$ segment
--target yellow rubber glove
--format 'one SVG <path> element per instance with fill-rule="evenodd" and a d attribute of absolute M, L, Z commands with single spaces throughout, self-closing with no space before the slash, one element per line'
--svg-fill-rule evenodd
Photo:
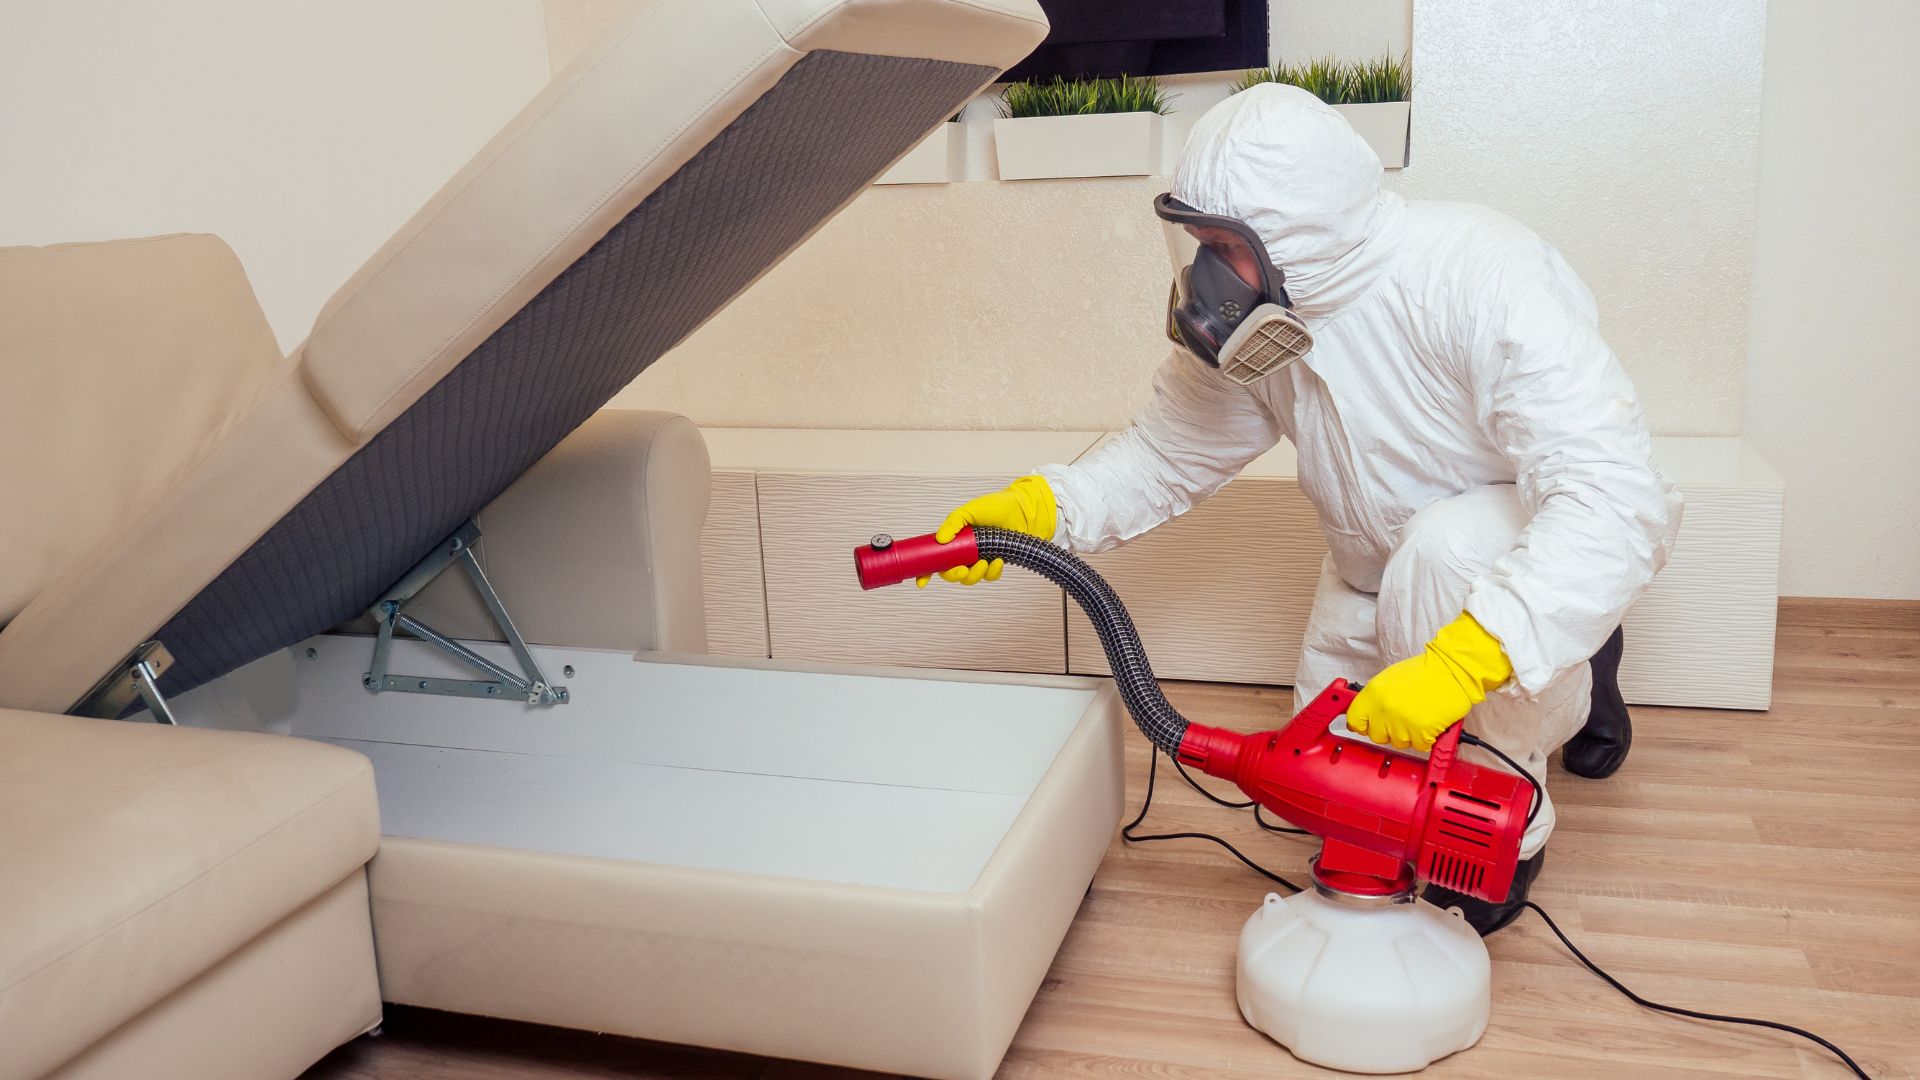
<path fill-rule="evenodd" d="M 1434 637 L 1421 653 L 1389 666 L 1367 682 L 1347 710 L 1348 729 L 1367 735 L 1374 743 L 1405 749 L 1429 750 L 1441 732 L 1462 718 L 1492 690 L 1512 677 L 1512 667 L 1499 642 L 1469 614 L 1463 613 Z"/>
<path fill-rule="evenodd" d="M 936 530 L 935 539 L 946 544 L 965 526 L 986 526 L 1018 531 L 1048 541 L 1053 539 L 1057 520 L 1056 500 L 1046 480 L 1040 474 L 1020 477 L 1004 490 L 976 497 L 950 513 Z M 1004 565 L 1003 559 L 981 560 L 968 567 L 956 567 L 942 572 L 940 576 L 947 581 L 969 586 L 999 579 Z M 916 579 L 917 587 L 925 587 L 932 578 L 923 576 Z"/>

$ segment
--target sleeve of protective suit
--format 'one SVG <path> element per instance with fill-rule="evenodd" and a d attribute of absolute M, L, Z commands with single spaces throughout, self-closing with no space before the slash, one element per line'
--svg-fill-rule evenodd
<path fill-rule="evenodd" d="M 1234 383 L 1184 350 L 1175 349 L 1156 375 L 1153 398 L 1129 428 L 1070 466 L 1050 466 L 1040 471 L 1057 497 L 1058 519 L 1054 542 L 1079 552 L 1106 551 L 1184 512 L 1231 480 L 1247 463 L 1276 444 L 1282 432 L 1267 406 L 1247 388 Z"/>
<path fill-rule="evenodd" d="M 1476 324 L 1470 364 L 1481 424 L 1515 467 L 1518 492 L 1532 519 L 1514 548 L 1471 588 L 1465 609 L 1503 644 L 1520 688 L 1536 694 L 1561 673 L 1593 656 L 1667 559 L 1680 526 L 1681 496 L 1651 462 L 1651 444 L 1635 390 L 1598 331 L 1592 297 L 1556 253 L 1547 252 L 1495 276 L 1495 295 Z"/>

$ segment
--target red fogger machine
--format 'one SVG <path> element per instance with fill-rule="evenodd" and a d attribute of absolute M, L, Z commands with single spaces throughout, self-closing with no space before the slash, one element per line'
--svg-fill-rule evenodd
<path fill-rule="evenodd" d="M 1233 783 L 1267 811 L 1325 840 L 1312 872 L 1318 885 L 1352 896 L 1387 896 L 1408 892 L 1419 877 L 1483 900 L 1505 900 L 1514 875 L 1532 793 L 1528 781 L 1506 770 L 1460 760 L 1458 724 L 1447 730 L 1425 757 L 1389 749 L 1332 727 L 1360 688 L 1338 679 L 1281 729 L 1242 734 L 1187 721 L 1172 708 L 1158 687 L 1130 617 L 1106 581 L 1074 555 L 1036 538 L 1008 530 L 968 527 L 943 545 L 930 534 L 897 540 L 881 535 L 854 550 L 856 571 L 863 588 L 872 589 L 997 558 L 1040 574 L 1063 588 L 1087 613 L 1102 641 L 1121 697 L 1143 734 L 1182 763 Z"/>

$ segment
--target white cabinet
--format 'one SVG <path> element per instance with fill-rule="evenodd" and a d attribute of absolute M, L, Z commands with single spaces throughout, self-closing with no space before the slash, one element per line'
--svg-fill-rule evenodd
<path fill-rule="evenodd" d="M 1298 487 L 1291 444 L 1283 444 L 1251 463 L 1234 481 L 1187 513 L 1113 551 L 1085 557 L 1112 584 L 1137 624 L 1157 676 L 1164 678 L 1279 684 L 1291 684 L 1321 562 L 1326 550 L 1314 511 Z M 1068 605 L 1068 670 L 1083 674 L 1111 674 L 1096 634 L 1078 606 Z"/>
<path fill-rule="evenodd" d="M 863 592 L 853 575 L 852 550 L 879 532 L 905 536 L 931 531 L 955 505 L 1050 463 L 1072 462 L 1096 441 L 1098 433 L 1006 432 L 917 432 L 714 429 L 705 432 L 717 476 L 750 470 L 755 482 L 768 649 L 778 659 L 1057 673 L 1066 671 L 1063 599 L 1059 590 L 1033 575 L 1015 572 L 990 587 L 965 589 L 940 583 L 923 591 L 907 585 Z M 708 577 L 708 590 L 736 587 L 744 578 L 721 581 Z"/>
<path fill-rule="evenodd" d="M 755 475 L 751 470 L 713 469 L 708 516 L 702 532 L 701 549 L 705 608 L 709 652 L 722 655 L 768 658 L 769 650 Z"/>
<path fill-rule="evenodd" d="M 1017 569 L 990 587 L 859 590 L 851 565 L 851 550 L 880 531 L 903 537 L 929 531 L 952 506 L 1046 464 L 1076 461 L 1102 437 L 1095 433 L 993 432 L 887 432 L 715 429 L 705 432 L 714 465 L 713 511 L 705 535 L 707 610 L 713 651 L 775 658 L 990 670 L 1106 674 L 1108 670 L 1092 625 L 1056 589 Z M 1253 462 L 1234 482 L 1190 512 L 1115 551 L 1087 557 L 1126 602 L 1162 678 L 1288 685 L 1293 677 L 1326 543 L 1296 478 L 1294 451 L 1285 443 Z M 1669 565 L 1629 615 L 1621 687 L 1631 703 L 1761 709 L 1770 703 L 1783 487 L 1778 476 L 1738 438 L 1659 438 L 1655 457 L 1688 498 L 1683 529 Z"/>
<path fill-rule="evenodd" d="M 1742 439 L 1702 438 L 1655 438 L 1655 459 L 1681 490 L 1686 501 L 1682 527 L 1670 561 L 1625 620 L 1626 649 L 1620 674 L 1622 693 L 1632 703 L 1764 710 L 1770 703 L 1778 597 L 1778 570 L 1784 494 L 1784 482 Z"/>

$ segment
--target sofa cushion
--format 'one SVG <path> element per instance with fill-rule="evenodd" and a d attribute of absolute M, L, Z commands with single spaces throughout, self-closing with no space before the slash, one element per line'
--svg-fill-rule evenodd
<path fill-rule="evenodd" d="M 62 566 L 128 522 L 146 499 L 164 488 L 167 478 L 219 438 L 257 391 L 283 364 L 282 355 L 237 258 L 221 240 L 207 235 L 173 235 L 134 240 L 41 247 L 0 247 L 0 475 L 0 626 L 17 614 Z"/>
<path fill-rule="evenodd" d="M 367 863 L 379 844 L 379 826 L 371 764 L 357 752 L 288 737 L 0 710 L 0 963 L 0 1080 L 41 1075 L 166 996 Z"/>

